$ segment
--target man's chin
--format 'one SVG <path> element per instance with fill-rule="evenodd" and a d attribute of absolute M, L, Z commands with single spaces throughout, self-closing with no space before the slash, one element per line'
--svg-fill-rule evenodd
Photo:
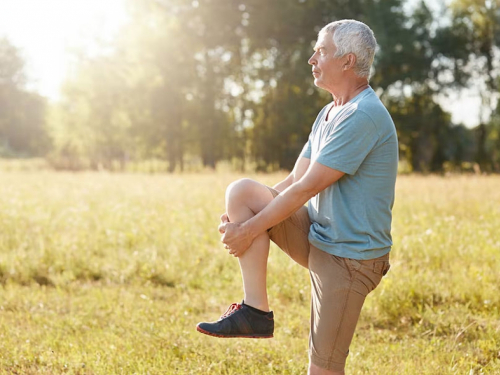
<path fill-rule="evenodd" d="M 314 78 L 314 85 L 319 88 L 323 88 L 321 81 L 321 79 L 320 81 L 317 77 L 315 80 Z"/>

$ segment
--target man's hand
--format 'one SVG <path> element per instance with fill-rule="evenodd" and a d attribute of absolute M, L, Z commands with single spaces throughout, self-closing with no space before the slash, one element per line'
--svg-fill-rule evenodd
<path fill-rule="evenodd" d="M 231 223 L 226 213 L 221 216 L 221 223 L 218 228 L 219 232 L 222 234 L 221 241 L 224 245 L 228 252 L 235 257 L 239 257 L 249 248 L 253 241 L 253 239 L 250 234 L 244 228 L 241 223 Z"/>
<path fill-rule="evenodd" d="M 225 213 L 220 216 L 221 223 L 218 228 L 218 229 L 221 234 L 225 233 L 220 229 L 224 226 L 223 225 L 229 222 L 229 219 L 227 213 Z"/>

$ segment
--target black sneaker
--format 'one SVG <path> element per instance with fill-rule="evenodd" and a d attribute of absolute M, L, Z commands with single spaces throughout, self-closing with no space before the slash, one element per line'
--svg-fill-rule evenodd
<path fill-rule="evenodd" d="M 244 304 L 233 303 L 221 317 L 218 321 L 210 323 L 203 322 L 197 324 L 197 331 L 212 336 L 230 338 L 238 337 L 247 338 L 272 338 L 274 330 L 274 320 L 272 311 L 266 314 L 260 314 L 252 308 Z"/>

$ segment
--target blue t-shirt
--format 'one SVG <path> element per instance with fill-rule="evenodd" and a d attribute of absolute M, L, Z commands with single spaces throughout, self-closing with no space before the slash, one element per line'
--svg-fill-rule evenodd
<path fill-rule="evenodd" d="M 337 256 L 361 260 L 377 258 L 389 252 L 392 245 L 391 226 L 398 161 L 398 144 L 395 126 L 387 110 L 371 88 L 367 88 L 343 106 L 335 107 L 331 104 L 322 109 L 313 126 L 309 139 L 302 152 L 302 156 L 345 173 L 343 177 L 309 200 L 308 209 L 312 224 L 310 229 L 309 240 L 312 245 L 324 251 Z M 326 122 L 326 114 L 331 109 Z"/>

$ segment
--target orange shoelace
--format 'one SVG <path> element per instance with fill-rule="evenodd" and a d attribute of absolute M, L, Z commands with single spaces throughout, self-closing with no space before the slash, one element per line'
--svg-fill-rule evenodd
<path fill-rule="evenodd" d="M 220 318 L 221 319 L 222 319 L 232 314 L 236 311 L 240 309 L 241 309 L 241 304 L 235 303 L 234 303 L 230 305 L 226 311 Z"/>

